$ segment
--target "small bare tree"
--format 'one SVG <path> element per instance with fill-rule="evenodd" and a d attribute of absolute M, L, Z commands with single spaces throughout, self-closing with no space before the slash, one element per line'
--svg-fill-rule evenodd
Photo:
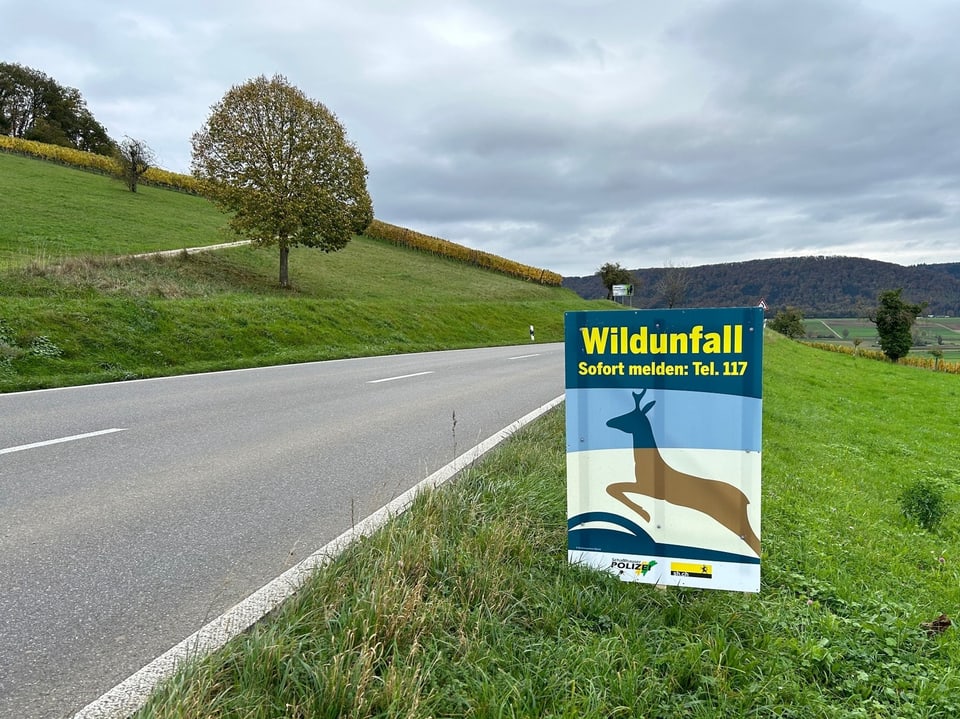
<path fill-rule="evenodd" d="M 676 266 L 672 263 L 668 263 L 656 284 L 656 289 L 659 295 L 663 297 L 668 308 L 673 308 L 682 304 L 685 299 L 690 283 L 689 275 L 686 268 Z"/>
<path fill-rule="evenodd" d="M 121 169 L 121 176 L 131 192 L 136 192 L 138 184 L 146 172 L 156 164 L 156 158 L 154 153 L 146 143 L 126 136 L 123 141 L 117 147 L 117 156 Z"/>

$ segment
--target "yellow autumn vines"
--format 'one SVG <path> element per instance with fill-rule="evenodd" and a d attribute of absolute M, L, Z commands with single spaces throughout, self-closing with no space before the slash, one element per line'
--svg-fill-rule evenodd
<path fill-rule="evenodd" d="M 430 236 L 405 228 L 374 219 L 365 232 L 367 236 L 403 246 L 465 262 L 473 265 L 541 284 L 559 286 L 562 282 L 562 276 L 550 271 L 515 262 L 489 253 L 473 249 L 439 238 Z"/>
<path fill-rule="evenodd" d="M 479 267 L 540 284 L 559 287 L 564 279 L 561 275 L 547 270 L 515 262 L 499 256 L 374 219 L 364 234 L 372 238 L 461 261 Z M 65 147 L 0 135 L 0 150 L 32 157 L 109 175 L 121 175 L 120 165 L 114 158 Z M 150 168 L 142 180 L 147 184 L 195 194 L 202 194 L 203 184 L 192 176 L 175 173 L 157 168 Z"/>
<path fill-rule="evenodd" d="M 0 150 L 37 158 L 108 175 L 121 175 L 120 164 L 112 157 L 82 151 L 67 147 L 26 140 L 5 135 L 0 135 Z M 193 176 L 179 174 L 156 168 L 150 168 L 141 180 L 147 184 L 200 195 L 200 184 Z"/>
<path fill-rule="evenodd" d="M 960 374 L 960 362 L 945 361 L 941 358 L 931 356 L 930 358 L 913 355 L 909 355 L 898 359 L 898 364 L 933 370 L 953 374 Z M 804 344 L 824 350 L 829 351 L 883 361 L 888 361 L 887 357 L 880 351 L 856 348 L 846 345 L 816 342 L 805 342 Z"/>

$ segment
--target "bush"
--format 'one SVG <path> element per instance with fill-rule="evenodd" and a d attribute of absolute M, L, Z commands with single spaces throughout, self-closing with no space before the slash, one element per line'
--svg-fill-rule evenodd
<path fill-rule="evenodd" d="M 945 488 L 942 484 L 930 479 L 919 479 L 914 482 L 903 491 L 900 498 L 901 506 L 904 515 L 918 522 L 923 529 L 932 530 L 937 528 L 947 514 L 947 505 Z"/>
<path fill-rule="evenodd" d="M 881 349 L 891 361 L 896 362 L 907 355 L 914 341 L 911 331 L 916 318 L 925 308 L 925 304 L 912 304 L 905 302 L 901 297 L 902 289 L 887 291 L 880 294 L 878 306 L 870 319 L 876 325 Z"/>
<path fill-rule="evenodd" d="M 46 336 L 37 336 L 31 341 L 30 350 L 30 354 L 35 356 L 49 358 L 56 358 L 62 356 L 62 350 Z"/>
<path fill-rule="evenodd" d="M 803 321 L 803 312 L 796 308 L 790 307 L 782 310 L 771 320 L 767 323 L 769 328 L 792 339 L 796 339 L 805 335 L 806 331 Z"/>

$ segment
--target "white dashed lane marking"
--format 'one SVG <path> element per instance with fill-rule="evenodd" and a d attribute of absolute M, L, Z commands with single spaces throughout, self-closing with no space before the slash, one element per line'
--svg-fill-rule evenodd
<path fill-rule="evenodd" d="M 125 431 L 125 428 L 112 428 L 102 430 L 59 438 L 36 442 L 28 444 L 4 448 L 0 448 L 0 455 L 42 447 L 51 445 L 79 440 L 108 434 Z"/>
<path fill-rule="evenodd" d="M 379 379 L 368 381 L 368 383 L 372 384 L 386 382 L 403 379 L 411 378 L 421 376 L 434 373 L 431 371 L 426 371 L 398 376 Z"/>

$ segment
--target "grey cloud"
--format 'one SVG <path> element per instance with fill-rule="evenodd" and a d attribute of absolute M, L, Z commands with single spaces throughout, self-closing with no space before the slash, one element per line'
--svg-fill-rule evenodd
<path fill-rule="evenodd" d="M 75 5 L 42 0 L 16 5 L 3 2 L 0 43 L 11 55 L 0 59 L 28 64 L 80 89 L 94 113 L 116 135 L 129 134 L 147 140 L 171 170 L 189 167 L 189 138 L 229 86 L 259 74 L 281 73 L 338 114 L 368 163 L 375 211 L 380 218 L 566 274 L 587 274 L 607 260 L 635 267 L 668 262 L 697 264 L 790 254 L 855 253 L 904 262 L 946 261 L 959 228 L 960 149 L 952 128 L 960 112 L 960 89 L 951 70 L 960 64 L 960 8 L 884 0 L 715 0 L 652 4 L 575 0 L 538 4 L 495 0 L 446 4 L 363 0 L 347 5 L 242 0 L 121 7 L 101 0 Z"/>
<path fill-rule="evenodd" d="M 951 213 L 944 203 L 906 190 L 902 192 L 878 195 L 867 195 L 823 202 L 810 208 L 809 215 L 818 222 L 835 222 L 847 220 L 854 220 L 870 224 L 877 224 L 906 221 L 939 220 L 948 217 Z"/>
<path fill-rule="evenodd" d="M 596 38 L 579 39 L 575 42 L 561 35 L 540 30 L 518 29 L 511 34 L 508 44 L 511 49 L 520 59 L 537 63 L 564 63 L 602 65 L 608 53 Z"/>
<path fill-rule="evenodd" d="M 537 61 L 566 60 L 576 60 L 580 54 L 573 44 L 557 35 L 540 31 L 522 30 L 516 30 L 510 38 L 510 45 L 520 56 Z"/>

